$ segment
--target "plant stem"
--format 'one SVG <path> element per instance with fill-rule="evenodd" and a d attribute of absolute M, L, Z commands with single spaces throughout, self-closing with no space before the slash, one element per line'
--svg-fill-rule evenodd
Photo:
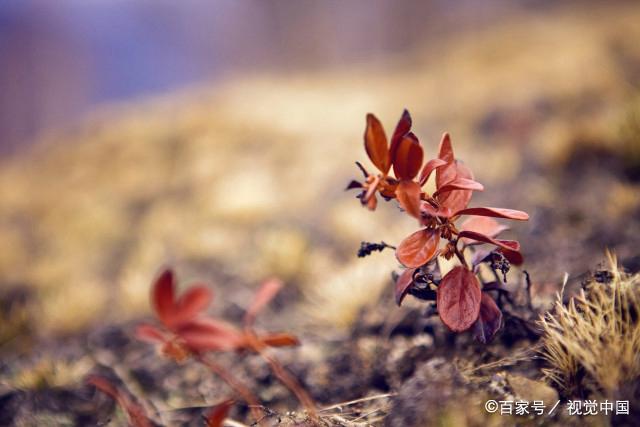
<path fill-rule="evenodd" d="M 363 174 L 365 178 L 366 179 L 369 175 L 365 168 L 363 166 L 360 162 L 356 161 L 355 163 L 359 169 L 360 169 Z"/>
<path fill-rule="evenodd" d="M 260 354 L 267 362 L 276 376 L 286 387 L 290 389 L 302 404 L 313 419 L 317 419 L 315 403 L 309 395 L 293 376 L 274 358 L 266 354 L 267 353 L 261 349 Z"/>
<path fill-rule="evenodd" d="M 530 310 L 533 310 L 532 300 L 531 291 L 531 287 L 532 285 L 530 277 L 528 271 L 524 270 L 523 272 L 525 276 L 526 284 L 527 304 L 527 305 Z"/>
<path fill-rule="evenodd" d="M 252 415 L 258 425 L 263 417 L 259 410 L 260 405 L 257 399 L 250 389 L 234 377 L 227 369 L 211 360 L 207 359 L 200 355 L 196 359 L 201 363 L 209 368 L 212 372 L 218 376 L 224 381 L 236 392 L 243 398 L 248 405 Z"/>
<path fill-rule="evenodd" d="M 454 248 L 454 252 L 461 263 L 465 268 L 469 269 L 468 265 L 463 255 L 460 250 L 459 251 L 457 244 L 458 244 L 458 240 L 456 237 L 456 240 L 451 242 L 453 244 Z"/>
<path fill-rule="evenodd" d="M 281 365 L 277 359 L 267 354 L 266 345 L 258 339 L 254 331 L 250 328 L 245 328 L 246 335 L 252 347 L 269 365 L 274 374 L 296 397 L 305 408 L 311 418 L 317 420 L 316 406 L 313 400 L 310 396 L 292 375 Z"/>

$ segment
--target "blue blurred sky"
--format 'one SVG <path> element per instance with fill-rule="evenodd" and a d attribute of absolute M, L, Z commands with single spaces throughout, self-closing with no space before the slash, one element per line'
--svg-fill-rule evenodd
<path fill-rule="evenodd" d="M 318 69 L 400 55 L 425 41 L 433 42 L 446 35 L 489 23 L 510 6 L 506 0 L 474 1 L 338 0 L 0 0 L 0 94 L 0 153 L 14 150 L 43 130 L 70 124 L 86 113 L 105 103 L 128 100 L 169 91 L 191 84 L 243 73 L 258 73 L 265 70 L 285 72 L 295 69 Z M 530 0 L 517 2 L 526 7 L 539 7 L 547 2 Z"/>

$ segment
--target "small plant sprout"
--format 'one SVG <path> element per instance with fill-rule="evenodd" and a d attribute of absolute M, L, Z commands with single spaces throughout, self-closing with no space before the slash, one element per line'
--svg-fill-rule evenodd
<path fill-rule="evenodd" d="M 498 239 L 497 235 L 509 228 L 493 219 L 498 218 L 524 221 L 529 219 L 528 213 L 510 209 L 487 207 L 468 207 L 473 191 L 484 191 L 483 185 L 476 181 L 471 170 L 455 158 L 449 133 L 445 133 L 441 139 L 438 157 L 423 163 L 423 150 L 417 137 L 410 131 L 412 120 L 408 111 L 404 110 L 389 146 L 382 126 L 375 116 L 368 113 L 364 138 L 365 149 L 371 161 L 380 173 L 373 177 L 361 164 L 356 163 L 366 178 L 363 183 L 352 181 L 346 189 L 361 189 L 357 196 L 362 204 L 372 210 L 377 207 L 376 191 L 386 200 L 396 199 L 400 208 L 418 221 L 420 229 L 409 235 L 396 247 L 383 243 L 363 243 L 359 252 L 359 257 L 388 248 L 394 249 L 396 257 L 405 268 L 396 280 L 395 300 L 399 306 L 407 294 L 423 299 L 435 301 L 440 318 L 453 332 L 460 332 L 473 328 L 475 338 L 484 343 L 492 339 L 501 326 L 502 312 L 488 291 L 498 291 L 498 295 L 505 291 L 498 272 L 502 272 L 503 280 L 511 264 L 520 265 L 523 261 L 518 241 Z M 441 278 L 437 260 L 439 256 L 449 259 L 456 257 L 460 263 Z M 496 282 L 484 283 L 479 278 L 479 265 L 486 262 L 494 273 Z M 428 194 L 423 188 L 435 171 L 435 192 Z M 473 252 L 469 262 L 465 257 L 466 248 Z M 475 247 L 482 244 L 489 244 L 491 249 Z M 456 224 L 464 216 L 468 217 L 463 223 Z M 388 175 L 393 165 L 394 176 Z"/>
<path fill-rule="evenodd" d="M 239 328 L 225 321 L 205 314 L 214 296 L 206 285 L 196 284 L 189 287 L 180 297 L 176 297 L 176 279 L 172 270 L 166 269 L 159 275 L 152 286 L 151 299 L 153 309 L 162 327 L 142 323 L 137 329 L 137 336 L 142 340 L 158 344 L 163 354 L 179 362 L 183 361 L 191 357 L 206 366 L 222 379 L 245 400 L 251 409 L 256 422 L 260 419 L 258 400 L 251 391 L 231 374 L 228 370 L 206 355 L 217 352 L 253 352 L 259 354 L 269 365 L 278 379 L 295 394 L 311 416 L 315 416 L 315 405 L 309 395 L 275 358 L 267 352 L 270 347 L 285 347 L 299 345 L 299 340 L 289 333 L 275 333 L 259 334 L 253 329 L 256 317 L 278 292 L 282 286 L 281 281 L 273 279 L 265 281 L 246 311 L 243 328 Z"/>
<path fill-rule="evenodd" d="M 212 293 L 205 285 L 192 285 L 180 298 L 176 299 L 175 292 L 176 285 L 174 273 L 170 270 L 164 270 L 153 285 L 151 299 L 154 310 L 163 328 L 145 324 L 138 326 L 137 336 L 143 340 L 160 344 L 163 353 L 181 362 L 189 356 L 210 352 L 253 350 L 257 343 L 265 347 L 294 346 L 300 344 L 295 336 L 285 333 L 268 334 L 260 336 L 249 334 L 247 329 L 240 329 L 222 320 L 208 316 L 204 313 L 212 300 Z M 259 293 L 254 305 L 247 311 L 247 317 L 254 319 L 259 310 L 264 307 L 263 298 Z M 264 287 L 270 287 L 269 282 Z M 255 303 L 261 303 L 258 307 Z"/>

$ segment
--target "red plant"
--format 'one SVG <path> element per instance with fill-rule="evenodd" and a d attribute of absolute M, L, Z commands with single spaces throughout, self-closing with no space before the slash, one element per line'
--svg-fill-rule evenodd
<path fill-rule="evenodd" d="M 485 188 L 475 180 L 471 170 L 455 158 L 449 134 L 445 133 L 441 139 L 438 157 L 423 164 L 423 151 L 417 138 L 410 130 L 412 119 L 405 109 L 396 129 L 389 149 L 380 121 L 368 113 L 364 141 L 367 154 L 381 174 L 372 176 L 358 163 L 365 176 L 365 183 L 352 181 L 347 189 L 362 188 L 358 197 L 362 204 L 373 210 L 377 204 L 375 197 L 376 190 L 387 200 L 396 199 L 401 209 L 418 220 L 421 228 L 408 236 L 395 249 L 396 258 L 406 268 L 396 281 L 396 301 L 400 305 L 407 293 L 426 299 L 434 299 L 441 319 L 453 332 L 465 331 L 475 324 L 475 336 L 482 342 L 490 341 L 500 327 L 501 313 L 492 298 L 484 295 L 481 291 L 496 290 L 495 285 L 482 288 L 476 273 L 481 262 L 501 262 L 500 267 L 504 274 L 509 264 L 522 265 L 523 259 L 518 241 L 497 239 L 497 235 L 508 228 L 492 218 L 523 220 L 530 218 L 527 213 L 510 209 L 486 207 L 467 207 L 474 191 L 481 191 Z M 434 280 L 435 262 L 438 255 L 449 259 L 456 255 L 460 264 L 439 280 Z M 464 248 L 483 243 L 494 245 L 495 251 L 477 251 L 471 267 L 464 256 Z M 367 255 L 373 250 L 383 250 L 388 244 L 363 244 L 359 254 Z M 423 188 L 435 170 L 436 191 L 429 195 Z M 462 216 L 472 216 L 458 227 L 456 223 Z M 395 177 L 389 176 L 390 165 L 393 165 Z M 438 287 L 434 292 L 432 285 Z"/>
<path fill-rule="evenodd" d="M 146 324 L 140 325 L 137 330 L 138 337 L 146 341 L 161 344 L 163 353 L 180 362 L 190 356 L 212 351 L 239 351 L 244 350 L 253 351 L 256 343 L 268 347 L 294 346 L 300 344 L 295 336 L 284 333 L 268 334 L 260 336 L 254 336 L 222 320 L 207 316 L 204 312 L 211 303 L 214 294 L 204 285 L 191 285 L 180 298 L 176 298 L 176 285 L 175 276 L 172 270 L 167 269 L 160 274 L 153 285 L 151 299 L 154 311 L 163 328 L 159 328 Z M 257 307 L 248 309 L 247 315 L 253 318 L 265 304 L 260 295 L 253 304 L 261 303 Z"/>
<path fill-rule="evenodd" d="M 287 333 L 258 334 L 253 328 L 257 315 L 269 303 L 282 287 L 282 282 L 274 279 L 264 282 L 245 314 L 243 329 L 238 328 L 222 320 L 209 316 L 205 312 L 212 299 L 212 292 L 204 285 L 193 285 L 186 290 L 182 296 L 176 299 L 176 280 L 172 270 L 168 269 L 162 272 L 155 281 L 152 287 L 151 299 L 153 308 L 163 328 L 147 324 L 138 325 L 137 336 L 142 340 L 160 344 L 163 353 L 177 361 L 182 361 L 191 356 L 206 366 L 233 388 L 249 404 L 257 423 L 259 419 L 258 403 L 253 393 L 227 370 L 205 355 L 210 352 L 240 352 L 247 351 L 257 353 L 267 362 L 278 379 L 294 393 L 305 407 L 312 417 L 315 417 L 315 405 L 309 395 L 275 358 L 266 352 L 269 347 L 297 346 L 299 342 L 295 336 Z"/>

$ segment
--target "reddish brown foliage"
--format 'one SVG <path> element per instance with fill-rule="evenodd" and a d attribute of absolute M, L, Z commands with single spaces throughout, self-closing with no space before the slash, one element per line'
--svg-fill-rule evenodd
<path fill-rule="evenodd" d="M 401 242 L 396 251 L 396 257 L 403 265 L 409 268 L 417 268 L 429 262 L 435 255 L 437 251 L 440 239 L 440 235 L 437 230 L 431 229 L 421 229 L 411 234 Z"/>
<path fill-rule="evenodd" d="M 396 303 L 400 306 L 404 299 L 409 289 L 413 282 L 413 276 L 416 271 L 416 268 L 407 268 L 401 274 L 396 281 L 395 294 Z"/>
<path fill-rule="evenodd" d="M 479 282 L 464 256 L 465 247 L 482 244 L 493 245 L 504 261 L 500 268 L 507 268 L 505 263 L 522 264 L 523 260 L 517 241 L 497 239 L 497 235 L 509 228 L 492 219 L 499 218 L 524 221 L 529 218 L 528 213 L 510 209 L 487 207 L 467 207 L 474 192 L 484 190 L 483 185 L 475 181 L 472 171 L 455 157 L 450 136 L 447 132 L 442 137 L 437 158 L 429 160 L 423 166 L 424 154 L 418 138 L 411 131 L 412 120 L 409 114 L 405 109 L 396 127 L 389 147 L 381 122 L 373 115 L 368 113 L 365 134 L 365 149 L 371 161 L 381 174 L 375 176 L 370 174 L 358 163 L 365 176 L 365 183 L 353 181 L 347 189 L 360 188 L 358 197 L 362 204 L 373 210 L 377 205 L 376 193 L 380 193 L 386 200 L 396 199 L 401 209 L 418 220 L 421 228 L 404 239 L 396 248 L 396 258 L 407 268 L 396 280 L 395 299 L 399 305 L 410 290 L 414 288 L 416 274 L 425 270 L 427 265 L 439 255 L 448 258 L 456 256 L 461 264 L 446 275 L 439 284 L 420 273 L 423 289 L 418 293 L 430 299 L 431 294 L 428 287 L 437 286 L 437 307 L 443 322 L 455 332 L 465 331 L 476 323 L 476 337 L 483 342 L 488 342 L 499 328 L 502 316 L 490 296 L 482 295 Z M 429 195 L 423 188 L 435 171 L 436 191 Z M 459 228 L 455 225 L 459 217 L 471 215 Z M 388 174 L 393 166 L 394 177 Z M 444 248 L 439 247 L 442 241 L 446 242 Z M 486 259 L 490 251 L 479 260 Z"/>
<path fill-rule="evenodd" d="M 459 332 L 467 330 L 476 320 L 479 314 L 481 301 L 481 292 L 478 280 L 473 273 L 463 266 L 457 266 L 444 276 L 437 290 L 437 305 L 440 317 L 445 324 L 454 332 Z"/>
<path fill-rule="evenodd" d="M 252 392 L 222 367 L 204 356 L 206 352 L 249 351 L 260 354 L 269 365 L 278 379 L 290 389 L 301 401 L 311 416 L 315 418 L 315 403 L 298 383 L 279 363 L 276 359 L 265 352 L 270 347 L 298 346 L 299 340 L 289 333 L 257 334 L 253 328 L 257 315 L 276 295 L 282 287 L 282 283 L 274 278 L 264 282 L 246 311 L 244 319 L 244 328 L 240 329 L 224 321 L 205 314 L 212 299 L 212 292 L 204 285 L 191 285 L 180 298 L 176 298 L 176 284 L 174 272 L 165 269 L 158 277 L 152 286 L 151 301 L 156 315 L 162 326 L 161 328 L 145 324 L 138 326 L 137 334 L 140 339 L 160 344 L 164 354 L 178 361 L 182 361 L 191 356 L 209 368 L 235 390 L 250 406 L 255 420 L 259 420 L 258 402 Z M 231 404 L 226 403 L 212 411 L 207 418 L 207 425 L 221 425 Z"/>
<path fill-rule="evenodd" d="M 138 326 L 137 334 L 140 339 L 161 344 L 163 353 L 179 361 L 184 360 L 188 355 L 211 351 L 236 351 L 245 350 L 254 351 L 255 342 L 272 347 L 298 345 L 298 340 L 294 336 L 282 333 L 273 335 L 268 334 L 257 337 L 249 336 L 246 330 L 240 329 L 222 320 L 206 315 L 205 311 L 212 300 L 212 292 L 203 285 L 193 285 L 187 289 L 181 297 L 176 299 L 176 286 L 174 273 L 170 270 L 165 270 L 158 276 L 152 288 L 152 306 L 163 328 L 145 324 Z M 252 324 L 256 316 L 281 287 L 280 283 L 274 280 L 266 282 L 246 314 L 246 323 Z"/>
<path fill-rule="evenodd" d="M 365 168 L 358 164 L 362 171 L 366 180 L 362 183 L 353 180 L 349 185 L 348 189 L 358 188 L 362 190 L 359 196 L 362 204 L 371 210 L 375 210 L 377 203 L 376 192 L 380 193 L 383 197 L 388 199 L 396 197 L 396 191 L 399 181 L 406 180 L 412 180 L 418 173 L 422 164 L 423 151 L 416 136 L 410 133 L 412 121 L 409 113 L 405 109 L 398 123 L 394 132 L 389 146 L 384 130 L 379 120 L 372 114 L 367 115 L 364 143 L 366 152 L 374 166 L 379 170 L 380 174 L 372 176 Z M 392 165 L 397 179 L 392 178 L 388 174 Z"/>
<path fill-rule="evenodd" d="M 472 231 L 493 238 L 497 236 L 502 232 L 508 230 L 508 226 L 499 223 L 492 218 L 479 216 L 475 216 L 469 218 L 462 223 L 460 229 L 462 231 Z M 469 238 L 461 238 L 462 242 L 467 245 L 471 245 L 483 243 Z"/>

